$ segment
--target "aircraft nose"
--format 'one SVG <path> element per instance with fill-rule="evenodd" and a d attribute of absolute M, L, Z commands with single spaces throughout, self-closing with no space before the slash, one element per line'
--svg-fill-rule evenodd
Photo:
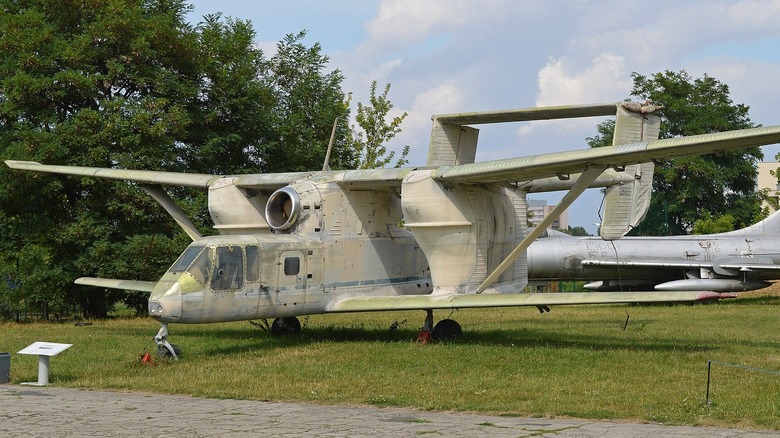
<path fill-rule="evenodd" d="M 150 297 L 148 304 L 149 315 L 156 320 L 163 322 L 177 322 L 181 316 L 182 310 L 182 298 L 181 285 L 176 281 L 171 282 L 162 282 L 158 283 Z"/>

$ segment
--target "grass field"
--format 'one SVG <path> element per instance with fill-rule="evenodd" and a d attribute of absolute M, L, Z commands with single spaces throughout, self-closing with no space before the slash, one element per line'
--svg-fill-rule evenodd
<path fill-rule="evenodd" d="M 602 306 L 556 307 L 549 314 L 540 314 L 533 308 L 460 310 L 450 315 L 464 326 L 464 337 L 456 342 L 424 345 L 414 342 L 425 312 L 372 313 L 314 316 L 300 319 L 304 326 L 302 337 L 276 339 L 249 323 L 170 325 L 170 339 L 185 351 L 181 361 L 156 359 L 153 365 L 142 365 L 138 359 L 144 349 L 155 350 L 152 340 L 160 325 L 149 319 L 120 319 L 79 326 L 72 324 L 0 324 L 0 351 L 12 352 L 11 378 L 14 383 L 37 380 L 37 357 L 14 354 L 34 341 L 73 343 L 73 347 L 51 360 L 51 384 L 70 387 L 143 391 L 210 397 L 409 407 L 431 410 L 474 411 L 513 416 L 553 416 L 770 429 L 780 430 L 780 375 L 715 364 L 712 369 L 711 405 L 705 405 L 708 360 L 780 372 L 780 341 L 778 337 L 779 293 L 749 293 L 726 303 L 690 306 Z M 446 312 L 437 312 L 436 320 L 451 316 Z"/>

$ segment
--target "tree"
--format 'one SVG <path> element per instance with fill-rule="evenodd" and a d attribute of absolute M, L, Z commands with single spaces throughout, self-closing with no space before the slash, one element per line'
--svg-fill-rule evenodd
<path fill-rule="evenodd" d="M 740 228 L 753 223 L 761 218 L 760 196 L 756 189 L 756 162 L 764 157 L 759 147 L 723 152 L 722 153 L 660 161 L 656 163 L 653 185 L 653 196 L 647 217 L 632 234 L 653 235 L 690 234 L 697 220 L 708 216 L 717 222 L 721 216 L 731 215 L 735 227 Z M 642 101 L 648 99 L 662 106 L 660 139 L 755 127 L 748 117 L 749 106 L 732 103 L 727 85 L 707 75 L 694 79 L 685 71 L 673 72 L 667 70 L 648 77 L 633 72 L 634 87 L 631 94 L 633 99 Z M 598 135 L 587 139 L 590 146 L 595 147 L 611 144 L 614 130 L 614 119 L 597 126 Z"/>
<path fill-rule="evenodd" d="M 329 58 L 322 54 L 319 42 L 308 48 L 300 41 L 307 35 L 305 31 L 296 34 L 288 34 L 278 45 L 278 52 L 271 58 L 266 79 L 274 94 L 275 102 L 272 113 L 274 134 L 260 147 L 263 154 L 259 169 L 265 172 L 301 171 L 321 170 L 334 120 L 345 120 L 349 114 L 349 109 L 343 105 L 345 95 L 341 88 L 343 77 L 339 70 L 323 73 Z M 330 164 L 333 169 L 353 168 L 355 164 L 354 152 L 345 144 L 348 128 L 339 123 Z"/>
<path fill-rule="evenodd" d="M 566 229 L 562 229 L 561 231 L 567 234 L 574 236 L 590 236 L 590 235 L 585 228 L 581 226 L 577 226 L 573 227 L 569 225 Z"/>
<path fill-rule="evenodd" d="M 320 168 L 333 119 L 345 116 L 340 72 L 323 73 L 327 58 L 321 55 L 318 44 L 308 48 L 299 42 L 304 33 L 286 38 L 270 61 L 253 42 L 255 35 L 250 23 L 209 14 L 198 26 L 191 26 L 183 19 L 190 8 L 181 0 L 0 0 L 0 159 L 31 160 L 51 164 L 223 174 Z M 86 316 L 103 317 L 112 303 L 121 298 L 140 310 L 145 309 L 145 298 L 73 285 L 73 280 L 82 275 L 155 281 L 190 241 L 158 204 L 136 186 L 122 182 L 15 172 L 0 164 L 0 277 L 11 281 L 0 282 L 0 303 L 8 314 L 20 311 L 21 304 L 46 317 L 76 307 Z M 168 192 L 205 233 L 212 228 L 204 193 L 173 188 Z M 335 151 L 336 163 L 352 164 L 351 151 L 343 148 L 346 128 Z"/>
<path fill-rule="evenodd" d="M 734 230 L 734 218 L 729 214 L 725 214 L 714 218 L 708 213 L 703 217 L 695 222 L 693 228 L 693 234 L 710 234 L 726 232 Z"/>
<path fill-rule="evenodd" d="M 360 130 L 354 124 L 348 134 L 347 142 L 350 148 L 354 150 L 358 159 L 357 168 L 363 169 L 380 168 L 386 167 L 394 159 L 395 151 L 388 152 L 385 144 L 401 131 L 400 125 L 409 114 L 405 112 L 399 116 L 394 117 L 388 122 L 387 117 L 393 106 L 387 97 L 390 89 L 390 83 L 386 84 L 382 95 L 376 96 L 377 81 L 373 81 L 370 88 L 370 106 L 358 102 L 356 120 Z M 410 148 L 407 144 L 403 149 L 395 167 L 400 167 L 409 162 L 407 158 Z"/>

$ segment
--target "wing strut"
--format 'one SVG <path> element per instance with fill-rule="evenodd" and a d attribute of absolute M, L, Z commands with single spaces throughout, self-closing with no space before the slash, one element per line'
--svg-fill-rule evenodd
<path fill-rule="evenodd" d="M 189 220 L 181 209 L 180 209 L 160 185 L 141 184 L 140 186 L 162 206 L 188 235 L 193 241 L 202 237 L 195 225 Z"/>
<path fill-rule="evenodd" d="M 528 248 L 532 242 L 558 218 L 582 193 L 595 179 L 599 177 L 606 168 L 601 166 L 593 166 L 584 171 L 560 202 L 537 226 L 530 230 L 524 239 L 520 243 L 496 268 L 479 286 L 476 293 L 480 293 L 495 282 L 507 268 L 511 266 L 519 255 Z"/>

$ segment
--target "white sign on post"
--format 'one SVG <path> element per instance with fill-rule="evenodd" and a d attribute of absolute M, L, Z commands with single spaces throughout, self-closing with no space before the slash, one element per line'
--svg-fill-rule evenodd
<path fill-rule="evenodd" d="M 67 344 L 44 342 L 36 342 L 19 351 L 18 354 L 34 355 L 38 356 L 38 382 L 28 382 L 22 383 L 23 385 L 44 386 L 49 383 L 49 357 L 55 356 L 65 350 L 72 346 L 72 344 Z"/>

